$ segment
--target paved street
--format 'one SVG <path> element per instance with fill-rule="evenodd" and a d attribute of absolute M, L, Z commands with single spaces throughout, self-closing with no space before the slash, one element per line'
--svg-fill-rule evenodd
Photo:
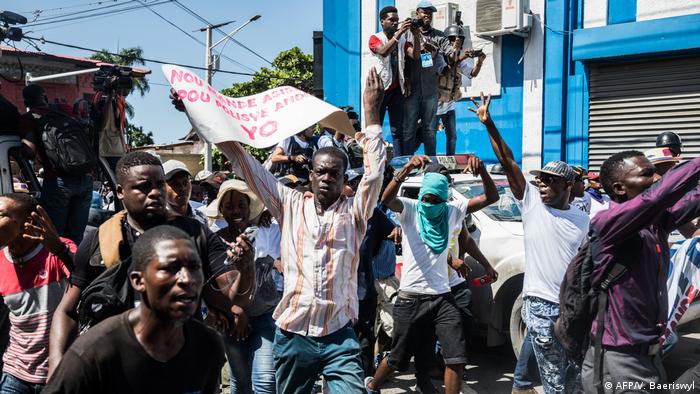
<path fill-rule="evenodd" d="M 468 367 L 468 379 L 463 386 L 462 392 L 466 394 L 475 393 L 487 393 L 491 394 L 510 393 L 512 385 L 512 374 L 516 360 L 512 353 L 512 348 L 508 344 L 497 348 L 485 349 L 479 345 L 475 346 L 472 363 Z M 673 381 L 688 368 L 696 364 L 700 359 L 700 322 L 696 322 L 696 324 L 684 327 L 681 333 L 682 337 L 678 344 L 664 361 L 669 379 L 669 381 Z M 415 392 L 415 381 L 412 369 L 409 373 L 398 375 L 383 387 L 382 393 L 393 394 Z M 442 394 L 442 389 L 435 380 L 434 382 Z M 540 385 L 538 391 L 543 392 Z"/>

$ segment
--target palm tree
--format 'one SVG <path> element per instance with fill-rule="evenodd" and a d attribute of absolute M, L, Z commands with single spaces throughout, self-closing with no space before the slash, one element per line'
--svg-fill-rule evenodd
<path fill-rule="evenodd" d="M 97 60 L 107 63 L 124 66 L 131 67 L 135 65 L 144 65 L 145 63 L 142 57 L 142 50 L 139 46 L 131 48 L 124 48 L 117 54 L 112 54 L 108 49 L 103 49 L 95 53 L 89 57 L 90 59 Z M 133 78 L 134 84 L 132 91 L 137 90 L 142 97 L 151 90 L 147 78 L 143 77 L 144 78 Z M 132 118 L 134 114 L 134 108 L 128 103 L 126 103 L 125 110 L 130 118 Z"/>

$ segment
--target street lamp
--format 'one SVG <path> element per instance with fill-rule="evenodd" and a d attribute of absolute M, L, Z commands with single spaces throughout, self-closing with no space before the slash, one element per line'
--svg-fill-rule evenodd
<path fill-rule="evenodd" d="M 240 26 L 224 37 L 212 45 L 212 29 L 228 24 L 229 22 L 217 25 L 209 25 L 199 30 L 206 32 L 206 41 L 205 45 L 206 49 L 205 69 L 205 78 L 206 82 L 211 85 L 213 73 L 212 66 L 212 49 L 224 42 L 224 45 L 219 53 L 223 53 L 226 43 L 243 28 L 254 21 L 258 20 L 262 16 L 258 15 L 255 15 Z M 212 171 L 212 147 L 210 142 L 206 141 L 205 142 L 204 169 L 208 171 Z"/>

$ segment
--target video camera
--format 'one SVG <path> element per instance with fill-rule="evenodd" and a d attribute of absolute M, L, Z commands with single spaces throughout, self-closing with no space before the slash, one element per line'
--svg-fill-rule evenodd
<path fill-rule="evenodd" d="M 21 28 L 15 27 L 10 27 L 10 25 L 22 24 L 26 24 L 28 20 L 24 16 L 8 11 L 2 11 L 0 14 L 0 41 L 7 39 L 14 41 L 21 41 L 23 38 L 23 33 Z"/>
<path fill-rule="evenodd" d="M 134 86 L 133 78 L 135 75 L 131 67 L 105 65 L 100 67 L 100 69 L 93 75 L 93 87 L 95 91 L 106 93 L 117 93 L 123 96 L 127 96 L 132 90 Z"/>

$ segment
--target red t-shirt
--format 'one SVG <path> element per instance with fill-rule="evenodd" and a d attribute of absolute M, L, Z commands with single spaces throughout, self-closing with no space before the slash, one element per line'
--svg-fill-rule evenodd
<path fill-rule="evenodd" d="M 53 314 L 63 295 L 70 274 L 68 269 L 61 260 L 39 244 L 36 248 L 22 258 L 23 264 L 13 261 L 7 248 L 0 249 L 0 294 L 10 311 L 9 318 L 11 323 L 9 344 L 3 358 L 4 364 L 3 371 L 19 379 L 32 383 L 42 384 L 46 382 L 48 367 L 48 345 L 50 328 Z M 78 247 L 69 239 L 60 238 L 73 254 Z"/>

